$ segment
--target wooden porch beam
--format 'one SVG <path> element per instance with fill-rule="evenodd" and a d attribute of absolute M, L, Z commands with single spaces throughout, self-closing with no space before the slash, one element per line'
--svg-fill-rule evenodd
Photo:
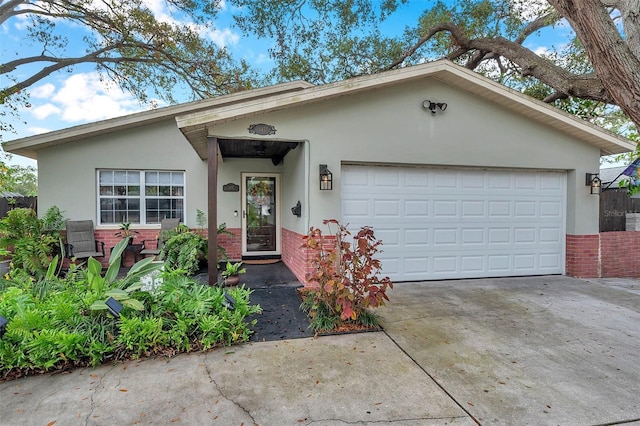
<path fill-rule="evenodd" d="M 208 157 L 208 236 L 208 283 L 211 287 L 217 285 L 218 272 L 217 263 L 217 249 L 218 245 L 217 236 L 217 183 L 218 161 L 218 141 L 216 137 L 209 137 L 207 145 Z"/>

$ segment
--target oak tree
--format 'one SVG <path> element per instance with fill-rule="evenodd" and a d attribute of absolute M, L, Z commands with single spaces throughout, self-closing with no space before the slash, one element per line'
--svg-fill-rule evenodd
<path fill-rule="evenodd" d="M 0 0 L 0 25 L 9 30 L 2 34 L 5 63 L 0 63 L 0 104 L 4 107 L 0 120 L 1 130 L 7 131 L 11 126 L 4 116 L 17 113 L 19 106 L 28 105 L 28 89 L 46 77 L 61 70 L 73 72 L 74 67 L 84 63 L 94 65 L 104 78 L 112 80 L 144 102 L 151 96 L 157 96 L 169 103 L 175 102 L 176 86 L 183 98 L 186 91 L 195 99 L 210 97 L 251 87 L 254 77 L 246 63 L 234 61 L 224 47 L 219 47 L 208 35 L 215 31 L 215 18 L 220 6 L 220 1 L 186 0 L 161 0 L 154 2 L 139 0 Z M 19 41 L 11 36 L 18 33 L 24 36 Z"/>
<path fill-rule="evenodd" d="M 273 76 L 278 79 L 303 78 L 317 84 L 442 58 L 447 58 L 465 67 L 485 74 L 505 84 L 538 96 L 546 102 L 555 102 L 567 109 L 577 108 L 584 113 L 591 108 L 592 118 L 596 118 L 611 105 L 617 105 L 638 127 L 640 120 L 640 0 L 517 0 L 434 1 L 425 3 L 425 10 L 404 22 L 405 30 L 401 35 L 394 37 L 384 36 L 381 31 L 399 9 L 406 6 L 407 0 L 233 0 L 244 12 L 237 17 L 238 24 L 245 33 L 272 38 L 275 45 L 269 53 L 278 62 Z M 564 30 L 569 24 L 572 30 L 562 45 L 549 47 L 544 51 L 537 51 L 535 38 L 539 33 Z M 588 100 L 586 107 L 579 104 Z"/>

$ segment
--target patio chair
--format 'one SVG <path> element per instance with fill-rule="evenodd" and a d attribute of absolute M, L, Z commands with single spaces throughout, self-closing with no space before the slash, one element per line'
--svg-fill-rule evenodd
<path fill-rule="evenodd" d="M 149 256 L 158 256 L 166 240 L 167 231 L 171 231 L 175 229 L 179 226 L 180 222 L 180 218 L 166 218 L 161 221 L 161 227 L 160 232 L 156 240 L 145 240 L 142 243 L 142 247 L 140 253 L 139 253 L 143 258 Z M 153 247 L 154 244 L 149 243 L 155 241 L 155 247 Z"/>
<path fill-rule="evenodd" d="M 76 221 L 70 220 L 66 222 L 66 238 L 67 242 L 65 245 L 66 254 L 68 258 L 85 259 L 91 257 L 105 257 L 104 242 L 96 241 L 94 233 L 94 225 L 92 220 L 80 220 Z"/>

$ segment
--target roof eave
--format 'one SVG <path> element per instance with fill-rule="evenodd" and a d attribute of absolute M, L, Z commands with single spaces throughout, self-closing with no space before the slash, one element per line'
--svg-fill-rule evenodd
<path fill-rule="evenodd" d="M 302 90 L 314 86 L 306 81 L 295 81 L 216 97 L 132 114 L 92 123 L 90 123 L 5 142 L 2 144 L 5 151 L 34 159 L 37 159 L 37 150 L 96 136 L 134 128 L 173 118 L 178 115 L 194 111 L 208 110 L 236 102 L 244 102 L 274 95 Z"/>
<path fill-rule="evenodd" d="M 199 146 L 203 145 L 207 136 L 206 130 L 208 126 L 285 109 L 295 106 L 300 106 L 390 85 L 400 82 L 405 82 L 430 76 L 446 83 L 475 94 L 528 117 L 533 120 L 573 136 L 599 148 L 601 155 L 617 154 L 631 151 L 636 148 L 633 142 L 532 98 L 446 60 L 433 62 L 360 77 L 320 86 L 314 86 L 295 93 L 278 94 L 253 102 L 237 102 L 228 106 L 212 110 L 202 110 L 175 117 L 179 128 L 202 158 L 206 158 L 206 154 Z"/>

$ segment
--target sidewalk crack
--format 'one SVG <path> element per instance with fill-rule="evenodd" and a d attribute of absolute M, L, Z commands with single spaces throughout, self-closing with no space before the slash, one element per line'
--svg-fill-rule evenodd
<path fill-rule="evenodd" d="M 226 395 L 222 389 L 217 383 L 215 379 L 214 379 L 207 363 L 208 358 L 208 354 L 205 355 L 205 359 L 203 364 L 207 373 L 209 380 L 215 387 L 215 388 L 223 398 L 232 403 L 243 411 L 251 420 L 254 425 L 258 424 L 253 416 L 248 409 L 247 409 L 239 403 L 235 401 L 231 398 Z"/>

